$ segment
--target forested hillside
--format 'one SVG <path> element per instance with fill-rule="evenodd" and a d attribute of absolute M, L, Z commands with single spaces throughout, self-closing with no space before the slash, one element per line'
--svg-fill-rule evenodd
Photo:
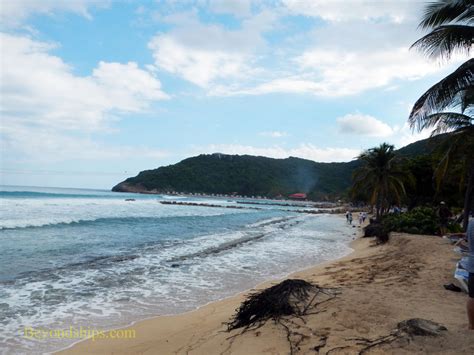
<path fill-rule="evenodd" d="M 229 155 L 217 153 L 188 158 L 176 164 L 140 172 L 136 177 L 129 178 L 114 187 L 112 191 L 125 192 L 163 192 L 172 191 L 192 193 L 222 194 L 257 195 L 270 197 L 283 196 L 299 192 L 307 193 L 309 199 L 334 199 L 345 195 L 351 184 L 352 171 L 359 165 L 358 160 L 341 163 L 321 163 L 293 157 L 281 159 L 244 155 Z M 397 152 L 404 157 L 412 157 L 429 153 L 433 150 L 437 142 L 430 140 L 422 140 L 402 148 Z"/>

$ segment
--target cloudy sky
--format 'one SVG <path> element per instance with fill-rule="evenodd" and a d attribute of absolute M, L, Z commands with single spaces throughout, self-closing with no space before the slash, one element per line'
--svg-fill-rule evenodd
<path fill-rule="evenodd" d="M 458 62 L 442 63 L 427 59 L 408 47 L 423 34 L 417 27 L 425 2 L 409 0 L 273 0 L 173 0 L 126 1 L 82 0 L 1 0 L 1 25 L 1 184 L 19 185 L 107 188 L 142 170 L 175 163 L 186 157 L 203 153 L 253 154 L 279 158 L 295 156 L 318 161 L 349 161 L 365 149 L 386 141 L 400 147 L 428 135 L 423 133 L 413 135 L 406 124 L 410 106 L 426 89 L 453 69 Z"/>

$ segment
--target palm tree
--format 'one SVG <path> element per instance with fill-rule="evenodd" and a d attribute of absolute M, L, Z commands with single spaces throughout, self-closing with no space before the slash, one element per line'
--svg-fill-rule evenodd
<path fill-rule="evenodd" d="M 413 46 L 419 48 L 431 57 L 440 57 L 449 59 L 454 52 L 460 51 L 469 54 L 472 49 L 472 39 L 474 35 L 474 29 L 471 25 L 473 22 L 474 12 L 474 8 L 472 0 L 438 0 L 427 5 L 421 22 L 419 26 L 423 29 L 432 29 L 432 31 L 414 43 Z"/>
<path fill-rule="evenodd" d="M 353 175 L 353 192 L 366 193 L 369 197 L 369 201 L 371 205 L 376 207 L 376 219 L 379 220 L 382 215 L 387 212 L 393 203 L 400 204 L 402 197 L 406 195 L 404 184 L 407 178 L 407 174 L 400 169 L 394 150 L 394 146 L 383 142 L 379 147 L 369 149 L 360 154 L 358 158 L 362 161 L 362 166 L 355 171 Z"/>
<path fill-rule="evenodd" d="M 474 105 L 474 59 L 470 58 L 453 72 L 427 90 L 415 103 L 409 117 L 410 126 L 419 131 L 433 128 L 432 136 L 442 133 L 451 132 L 447 137 L 442 159 L 436 171 L 436 179 L 438 184 L 456 159 L 461 159 L 464 165 L 465 177 L 463 184 L 465 184 L 464 215 L 463 226 L 466 230 L 474 192 L 474 127 L 473 123 Z M 454 53 L 461 52 L 470 55 L 474 40 L 474 5 L 472 0 L 439 0 L 428 5 L 420 24 L 420 28 L 431 29 L 429 33 L 414 43 L 412 47 L 416 47 L 429 56 L 448 60 Z"/>

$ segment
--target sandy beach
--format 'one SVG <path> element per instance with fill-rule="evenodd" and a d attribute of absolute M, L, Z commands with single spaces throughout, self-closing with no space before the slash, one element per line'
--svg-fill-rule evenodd
<path fill-rule="evenodd" d="M 389 353 L 398 354 L 411 353 L 474 354 L 474 333 L 468 330 L 465 310 L 466 294 L 447 291 L 442 286 L 453 281 L 453 270 L 457 257 L 447 240 L 432 236 L 421 236 L 393 233 L 390 243 L 376 247 L 370 239 L 357 239 L 352 244 L 354 251 L 349 256 L 292 274 L 289 278 L 300 278 L 323 286 L 337 289 L 337 296 L 320 306 L 317 314 L 291 319 L 290 334 L 299 339 L 298 347 L 293 349 L 293 353 L 348 354 L 358 354 L 364 347 L 359 338 L 371 340 L 388 335 L 396 328 L 398 322 L 412 318 L 421 318 L 437 322 L 445 326 L 447 330 L 437 337 L 423 337 L 401 338 L 386 344 L 381 344 L 368 349 L 363 353 Z M 209 304 L 194 311 L 174 316 L 164 316 L 138 322 L 131 327 L 136 333 L 136 339 L 85 340 L 59 353 L 66 354 L 289 354 L 290 349 L 286 330 L 279 324 L 269 321 L 259 329 L 247 331 L 240 335 L 241 330 L 226 332 L 226 325 L 248 292 L 244 292 L 233 297 Z M 257 289 L 268 287 L 277 282 L 273 281 L 259 285 Z"/>

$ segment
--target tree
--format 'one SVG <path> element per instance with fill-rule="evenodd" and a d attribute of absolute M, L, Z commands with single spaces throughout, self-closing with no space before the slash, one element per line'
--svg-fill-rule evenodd
<path fill-rule="evenodd" d="M 457 159 L 462 159 L 464 163 L 464 178 L 462 182 L 465 186 L 464 209 L 464 229 L 466 229 L 474 192 L 474 127 L 473 123 L 474 103 L 474 59 L 470 58 L 453 72 L 427 90 L 415 103 L 409 117 L 409 122 L 411 127 L 420 131 L 424 129 L 433 129 L 432 136 L 442 133 L 451 132 L 446 138 L 443 157 L 435 172 L 438 188 L 441 181 Z M 461 52 L 470 55 L 474 39 L 474 6 L 472 0 L 459 0 L 455 1 L 439 0 L 427 6 L 419 27 L 432 30 L 412 45 L 433 58 L 450 59 L 454 53 Z"/>
<path fill-rule="evenodd" d="M 459 205 L 459 201 L 463 198 L 459 186 L 462 168 L 461 164 L 453 164 L 449 174 L 443 179 L 443 183 L 438 185 L 438 181 L 434 179 L 436 168 L 439 164 L 440 156 L 432 152 L 431 154 L 421 155 L 409 158 L 405 158 L 402 163 L 402 169 L 408 172 L 413 176 L 414 184 L 405 185 L 406 191 L 406 197 L 404 200 L 409 210 L 420 206 L 424 206 L 432 204 L 437 201 L 446 201 L 447 204 L 453 206 Z"/>
<path fill-rule="evenodd" d="M 403 196 L 406 194 L 405 189 L 404 182 L 411 181 L 410 176 L 401 169 L 394 150 L 394 146 L 383 142 L 379 147 L 369 149 L 360 154 L 358 158 L 362 161 L 362 166 L 354 171 L 352 192 L 366 194 L 369 198 L 369 203 L 376 208 L 376 219 L 379 220 L 381 216 L 387 212 L 393 203 L 400 204 Z"/>

